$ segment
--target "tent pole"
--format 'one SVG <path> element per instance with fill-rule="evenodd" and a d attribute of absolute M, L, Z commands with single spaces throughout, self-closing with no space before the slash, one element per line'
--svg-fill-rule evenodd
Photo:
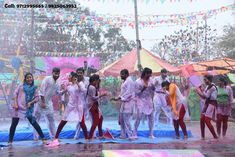
<path fill-rule="evenodd" d="M 35 56 L 34 49 L 34 22 L 35 20 L 34 11 L 32 8 L 31 15 L 31 37 L 30 42 L 31 40 L 31 48 L 28 55 L 29 55 L 30 67 L 30 69 L 29 69 L 32 74 L 36 73 L 35 72 L 35 65 L 34 56 L 35 58 L 34 54 Z"/>
<path fill-rule="evenodd" d="M 138 65 L 138 69 L 140 73 L 141 71 L 141 67 L 140 54 L 140 50 L 141 46 L 139 38 L 139 34 L 138 21 L 138 15 L 137 4 L 137 0 L 134 0 L 135 15 L 135 23 L 136 37 L 137 49 L 137 53 Z"/>

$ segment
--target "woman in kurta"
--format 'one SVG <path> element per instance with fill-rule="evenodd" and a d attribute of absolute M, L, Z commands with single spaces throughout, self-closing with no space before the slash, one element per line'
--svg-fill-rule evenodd
<path fill-rule="evenodd" d="M 227 80 L 226 82 L 225 78 L 220 78 L 218 83 L 219 85 L 218 90 L 217 105 L 218 103 L 217 112 L 217 133 L 219 137 L 221 134 L 221 124 L 223 124 L 222 131 L 222 136 L 225 138 L 228 125 L 228 118 L 231 114 L 232 109 L 233 93 L 232 88 L 228 85 L 227 84 Z"/>
<path fill-rule="evenodd" d="M 103 138 L 103 133 L 102 129 L 103 117 L 99 108 L 99 105 L 98 100 L 102 97 L 107 95 L 107 93 L 99 94 L 98 89 L 99 91 L 100 80 L 99 75 L 95 74 L 91 76 L 89 80 L 89 83 L 86 95 L 86 97 L 88 108 L 92 118 L 92 125 L 89 133 L 89 137 L 87 137 L 91 140 L 93 136 L 95 130 L 98 125 L 99 138 Z"/>
<path fill-rule="evenodd" d="M 85 124 L 84 111 L 83 113 L 84 108 L 81 97 L 80 98 L 81 93 L 85 91 L 84 86 L 77 81 L 78 77 L 79 76 L 75 73 L 71 73 L 72 77 L 71 79 L 72 83 L 73 84 L 68 85 L 67 89 L 68 99 L 68 103 L 65 110 L 62 121 L 61 121 L 59 125 L 56 133 L 55 138 L 49 145 L 50 146 L 55 146 L 59 145 L 58 137 L 63 128 L 68 121 L 76 121 L 80 122 L 80 125 L 83 131 L 85 139 L 88 139 L 87 132 L 87 128 Z"/>
<path fill-rule="evenodd" d="M 217 117 L 216 118 L 217 112 L 217 93 L 217 88 L 214 83 L 212 83 L 213 76 L 209 75 L 208 75 L 204 77 L 204 81 L 207 86 L 203 92 L 200 88 L 197 89 L 197 93 L 203 98 L 206 100 L 202 110 L 200 121 L 201 133 L 201 138 L 204 139 L 205 139 L 205 126 L 206 124 L 215 139 L 217 139 L 218 138 L 213 126 L 211 123 L 211 119 L 212 120 L 216 121 Z"/>
<path fill-rule="evenodd" d="M 24 81 L 23 85 L 19 85 L 15 91 L 14 98 L 14 102 L 12 114 L 12 121 L 9 134 L 9 144 L 12 144 L 16 128 L 20 119 L 27 118 L 32 125 L 38 133 L 40 136 L 44 144 L 45 142 L 46 144 L 46 140 L 42 131 L 39 125 L 36 121 L 36 119 L 33 113 L 34 113 L 34 105 L 39 99 L 37 87 L 34 84 L 34 79 L 32 74 L 31 73 L 27 73 L 24 77 Z"/>
<path fill-rule="evenodd" d="M 140 78 L 137 80 L 136 81 L 136 89 L 135 87 L 136 93 L 136 101 L 137 113 L 137 117 L 134 126 L 133 138 L 138 138 L 137 133 L 138 128 L 140 123 L 140 120 L 144 117 L 142 116 L 146 116 L 148 117 L 149 131 L 149 138 L 154 138 L 153 130 L 154 128 L 154 109 L 153 98 L 155 87 L 155 86 L 152 79 L 151 80 L 152 70 L 148 68 L 144 68 Z"/>
<path fill-rule="evenodd" d="M 179 126 L 180 126 L 183 132 L 185 140 L 186 138 L 187 140 L 188 136 L 186 126 L 184 122 L 184 118 L 186 111 L 187 107 L 187 103 L 186 100 L 180 91 L 177 85 L 173 83 L 168 83 L 170 82 L 166 81 L 162 83 L 162 88 L 166 91 L 169 96 L 170 101 L 172 106 L 173 116 L 173 121 L 176 137 L 178 140 L 180 137 L 179 130 Z"/>

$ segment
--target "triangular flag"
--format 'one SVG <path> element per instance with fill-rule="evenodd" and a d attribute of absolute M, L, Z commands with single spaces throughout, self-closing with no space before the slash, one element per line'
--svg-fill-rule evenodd
<path fill-rule="evenodd" d="M 114 139 L 114 138 L 110 132 L 108 128 L 107 128 L 105 133 L 103 135 L 104 138 L 107 139 Z"/>

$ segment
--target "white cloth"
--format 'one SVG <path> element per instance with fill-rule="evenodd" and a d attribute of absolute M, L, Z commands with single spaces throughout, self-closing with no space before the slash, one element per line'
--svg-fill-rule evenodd
<path fill-rule="evenodd" d="M 162 86 L 161 86 L 164 81 L 166 81 L 170 82 L 167 76 L 164 80 L 161 76 L 158 76 L 153 78 L 153 82 L 155 86 L 155 91 L 158 92 L 156 91 L 161 91 L 162 90 Z"/>
<path fill-rule="evenodd" d="M 90 85 L 88 89 L 86 90 L 88 90 L 86 96 L 86 102 L 88 106 L 89 109 L 92 107 L 93 103 L 98 101 L 99 98 L 98 93 L 98 92 L 95 86 L 91 85 Z"/>
<path fill-rule="evenodd" d="M 66 108 L 63 116 L 63 120 L 68 121 L 77 121 L 81 122 L 82 120 L 83 115 L 83 111 L 84 101 L 82 99 L 83 94 L 85 87 L 83 83 L 81 81 L 79 84 L 79 88 L 77 84 L 70 85 L 67 87 L 67 91 L 69 96 L 69 101 Z"/>
<path fill-rule="evenodd" d="M 79 83 L 81 87 L 81 91 L 83 91 L 79 93 L 79 99 L 82 101 L 80 101 L 83 105 L 83 111 L 85 118 L 89 118 L 89 119 L 91 122 L 92 124 L 92 118 L 90 117 L 88 105 L 86 99 L 87 90 L 89 83 L 89 77 L 84 77 L 84 79 Z M 74 138 L 77 139 L 75 138 L 79 138 L 81 126 L 80 128 L 80 122 L 79 120 L 76 126 L 76 129 Z"/>
<path fill-rule="evenodd" d="M 52 76 L 47 76 L 47 78 L 46 76 L 42 82 L 39 93 L 40 98 L 42 97 L 40 96 L 43 96 L 45 100 L 45 102 L 46 108 L 41 108 L 41 105 L 37 105 L 36 110 L 35 108 L 35 112 L 38 112 L 46 114 L 50 113 L 54 113 L 54 110 L 52 101 L 52 97 L 57 94 L 59 94 L 61 93 L 59 88 L 59 84 L 58 81 L 55 81 Z M 39 104 L 41 104 L 41 99 L 40 99 Z"/>
<path fill-rule="evenodd" d="M 210 89 L 207 90 L 208 86 L 206 88 L 204 92 L 203 93 L 206 98 L 212 100 L 216 100 L 217 98 L 218 92 L 214 84 L 213 85 Z M 216 107 L 212 104 L 209 104 L 205 112 L 206 113 L 201 113 L 203 114 L 207 117 L 211 118 L 213 120 L 217 120 L 217 111 Z"/>
<path fill-rule="evenodd" d="M 89 84 L 89 77 L 85 77 L 84 75 L 84 79 L 81 81 L 85 84 L 85 88 L 87 88 Z"/>
<path fill-rule="evenodd" d="M 153 81 L 151 78 L 148 82 L 148 85 L 146 89 L 144 91 L 144 81 L 141 79 L 139 79 L 137 80 L 136 81 L 135 87 L 136 91 L 136 103 L 137 109 L 138 109 L 140 113 L 144 113 L 145 115 L 149 115 L 154 111 L 153 98 L 155 88 L 154 87 Z"/>
<path fill-rule="evenodd" d="M 11 107 L 11 116 L 17 118 L 25 119 L 26 115 L 27 107 L 25 96 L 25 94 L 24 90 L 23 85 L 19 85 L 16 89 L 14 93 L 14 99 L 15 99 L 18 106 L 18 108 L 16 111 L 15 108 Z M 34 94 L 34 97 L 37 102 L 39 100 L 38 95 L 38 89 L 37 89 Z M 34 110 L 36 106 L 34 103 Z M 33 114 L 34 116 L 34 113 Z"/>
<path fill-rule="evenodd" d="M 143 117 L 146 116 L 145 114 L 140 112 L 139 110 L 137 113 L 137 117 L 135 123 L 134 122 L 134 127 L 133 136 L 137 136 L 138 129 L 141 119 L 145 118 Z M 153 136 L 154 122 L 154 112 L 150 113 L 152 114 L 147 115 L 149 130 L 149 136 Z"/>
<path fill-rule="evenodd" d="M 133 108 L 135 104 L 135 82 L 130 78 L 132 77 L 129 77 L 122 83 L 121 88 L 121 92 L 119 96 L 121 99 L 122 105 L 121 103 L 120 113 L 131 113 L 133 112 Z"/>
<path fill-rule="evenodd" d="M 153 80 L 155 87 L 154 100 L 153 98 L 155 106 L 155 107 L 158 106 L 163 106 L 163 107 L 167 106 L 166 99 L 165 100 L 166 94 L 162 93 L 163 92 L 161 84 L 163 83 L 161 82 L 168 81 L 169 83 L 169 79 L 167 77 L 164 79 L 160 76 L 156 77 Z"/>
<path fill-rule="evenodd" d="M 61 93 L 59 90 L 59 85 L 58 81 L 55 81 L 52 76 L 48 76 L 44 78 L 41 85 L 39 93 L 40 98 L 38 103 L 35 108 L 35 115 L 37 122 L 39 122 L 41 118 L 41 116 L 44 116 L 46 120 L 48 127 L 50 135 L 50 138 L 53 139 L 55 135 L 56 131 L 55 126 L 54 111 L 52 99 L 53 96 Z M 41 105 L 42 101 L 41 100 L 41 96 L 43 96 L 45 100 L 45 102 L 46 108 L 42 108 Z M 38 140 L 38 135 L 34 129 L 34 138 L 37 138 Z"/>
<path fill-rule="evenodd" d="M 127 137 L 125 136 L 127 135 L 129 139 L 132 135 L 131 125 L 130 121 L 131 117 L 131 113 L 120 113 L 119 118 L 119 120 L 121 129 L 120 133 L 121 131 L 121 136 L 123 137 Z"/>
<path fill-rule="evenodd" d="M 218 92 L 214 84 L 213 85 L 210 89 L 207 90 L 208 86 L 206 88 L 204 92 L 203 93 L 205 97 L 210 99 L 211 100 L 216 100 L 217 98 Z"/>
<path fill-rule="evenodd" d="M 217 110 L 215 106 L 211 104 L 209 104 L 206 111 L 204 112 L 206 113 L 202 113 L 207 117 L 208 117 L 215 121 L 217 120 Z"/>
<path fill-rule="evenodd" d="M 79 82 L 79 84 L 81 88 L 80 87 L 81 93 L 80 91 L 79 97 L 81 101 L 82 104 L 83 102 L 84 111 L 85 109 L 85 114 L 89 113 L 88 112 L 88 107 L 86 99 L 87 90 L 89 83 L 89 78 L 88 77 L 84 77 L 83 81 Z"/>
<path fill-rule="evenodd" d="M 162 82 L 167 81 L 169 82 L 169 80 L 167 76 L 164 80 L 161 76 L 158 76 L 153 79 L 153 80 L 155 87 L 155 91 L 153 100 L 156 113 L 155 115 L 157 124 L 159 122 L 159 118 L 160 116 L 161 110 L 163 110 L 165 114 L 168 118 L 169 120 L 167 121 L 171 121 L 172 117 L 172 114 L 170 108 L 167 104 L 166 99 L 166 92 L 165 94 L 163 90 L 162 89 L 162 85 L 161 87 Z"/>

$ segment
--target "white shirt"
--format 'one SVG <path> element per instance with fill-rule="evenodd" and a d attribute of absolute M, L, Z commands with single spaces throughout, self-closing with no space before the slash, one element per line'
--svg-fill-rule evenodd
<path fill-rule="evenodd" d="M 206 88 L 204 92 L 204 95 L 205 97 L 210 99 L 211 100 L 216 100 L 217 99 L 217 95 L 218 93 L 216 88 L 214 84 L 213 85 L 210 89 L 207 90 L 208 86 Z"/>
<path fill-rule="evenodd" d="M 119 96 L 121 98 L 122 104 L 121 103 L 120 113 L 131 113 L 133 112 L 133 108 L 135 104 L 135 83 L 130 76 L 128 77 L 127 77 L 125 81 L 122 83 L 121 88 L 121 92 Z"/>
<path fill-rule="evenodd" d="M 164 81 L 166 81 L 170 82 L 167 76 L 164 80 L 162 77 L 163 76 L 158 76 L 154 78 L 153 81 L 155 85 L 155 91 L 158 92 L 156 91 L 161 91 L 162 90 L 162 86 L 161 86 Z"/>
<path fill-rule="evenodd" d="M 125 81 L 122 83 L 121 88 L 120 96 L 118 97 L 120 97 L 122 101 L 129 101 L 135 97 L 135 82 L 130 78 L 132 77 L 127 77 Z"/>
<path fill-rule="evenodd" d="M 39 95 L 44 97 L 46 106 L 48 105 L 52 105 L 52 97 L 55 95 L 60 93 L 59 86 L 59 84 L 57 80 L 56 82 L 52 76 L 48 76 L 44 78 L 41 85 Z"/>

